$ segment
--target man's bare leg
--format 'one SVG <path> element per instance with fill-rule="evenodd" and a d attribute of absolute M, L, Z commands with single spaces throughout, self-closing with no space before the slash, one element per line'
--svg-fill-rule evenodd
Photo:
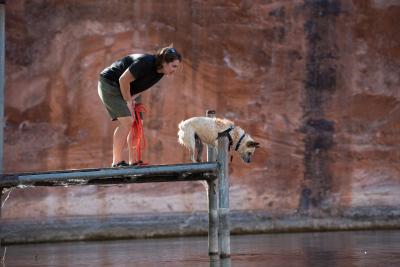
<path fill-rule="evenodd" d="M 122 154 L 123 150 L 123 148 L 127 139 L 127 137 L 131 129 L 132 123 L 132 118 L 130 117 L 122 117 L 118 118 L 118 125 L 115 130 L 114 132 L 113 141 L 113 164 L 117 164 L 123 160 Z"/>

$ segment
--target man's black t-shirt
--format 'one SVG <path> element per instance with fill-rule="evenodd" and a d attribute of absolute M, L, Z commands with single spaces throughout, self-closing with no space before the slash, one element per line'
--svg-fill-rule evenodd
<path fill-rule="evenodd" d="M 102 71 L 100 75 L 119 87 L 119 79 L 128 67 L 135 80 L 130 83 L 130 91 L 131 95 L 137 94 L 144 91 L 152 86 L 156 83 L 163 77 L 163 73 L 158 73 L 155 62 L 156 62 L 156 58 L 154 55 L 144 54 L 133 54 L 125 57 L 115 62 L 110 66 L 106 68 Z"/>

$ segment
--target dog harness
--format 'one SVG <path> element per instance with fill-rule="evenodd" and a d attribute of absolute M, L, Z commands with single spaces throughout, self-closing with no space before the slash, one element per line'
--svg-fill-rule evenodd
<path fill-rule="evenodd" d="M 230 133 L 234 128 L 234 126 L 230 126 L 228 129 L 222 132 L 218 133 L 218 136 L 224 135 L 226 134 L 228 138 L 229 142 L 228 151 L 230 151 L 230 149 L 233 144 L 233 140 L 230 134 Z M 240 138 L 238 142 L 235 147 L 235 151 L 237 151 L 239 149 L 240 145 L 246 134 L 244 133 L 243 133 Z"/>
<path fill-rule="evenodd" d="M 230 130 L 231 132 L 234 128 L 234 126 L 230 126 L 229 128 L 222 132 L 218 133 L 218 137 L 219 136 L 227 135 L 229 141 L 228 150 L 229 152 L 230 150 L 230 149 L 233 144 L 233 140 L 230 134 Z"/>
<path fill-rule="evenodd" d="M 246 134 L 244 133 L 243 133 L 238 142 L 235 148 L 235 152 L 236 151 L 239 149 L 240 145 Z"/>

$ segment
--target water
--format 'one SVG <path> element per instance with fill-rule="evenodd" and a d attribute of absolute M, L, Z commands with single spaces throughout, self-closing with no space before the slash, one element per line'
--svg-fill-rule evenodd
<path fill-rule="evenodd" d="M 8 267 L 59 266 L 71 266 L 122 267 L 126 266 L 163 267 L 220 267 L 224 266 L 231 267 L 307 267 L 311 266 L 332 267 L 370 266 L 377 267 L 400 266 L 400 231 L 360 231 L 354 232 L 299 233 L 237 236 L 231 236 L 231 259 L 225 260 L 213 260 L 208 257 L 207 242 L 207 237 L 168 238 L 162 239 L 128 240 L 93 242 L 77 242 L 19 245 L 7 246 L 4 266 Z"/>

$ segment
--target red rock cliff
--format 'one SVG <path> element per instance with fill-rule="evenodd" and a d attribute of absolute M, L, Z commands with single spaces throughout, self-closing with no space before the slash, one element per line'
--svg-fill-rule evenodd
<path fill-rule="evenodd" d="M 5 171 L 14 172 L 110 166 L 113 126 L 97 94 L 97 76 L 104 67 L 126 54 L 137 52 L 153 52 L 158 48 L 172 43 L 184 55 L 183 68 L 172 78 L 166 78 L 144 94 L 144 102 L 148 109 L 145 120 L 145 130 L 147 137 L 146 160 L 153 164 L 188 162 L 188 153 L 177 144 L 177 124 L 188 117 L 203 115 L 207 109 L 216 109 L 219 116 L 233 120 L 251 134 L 262 146 L 251 165 L 245 165 L 235 155 L 231 169 L 231 208 L 238 210 L 265 210 L 274 216 L 297 214 L 335 216 L 365 209 L 390 213 L 400 205 L 400 148 L 400 37 L 399 30 L 400 4 L 396 1 L 371 0 L 281 1 L 108 1 L 47 0 L 35 1 L 13 0 L 6 4 L 6 88 Z M 126 214 L 137 212 L 206 210 L 206 198 L 199 184 L 152 184 L 118 187 L 34 188 L 14 191 L 2 213 L 5 218 L 44 218 L 52 216 Z"/>

